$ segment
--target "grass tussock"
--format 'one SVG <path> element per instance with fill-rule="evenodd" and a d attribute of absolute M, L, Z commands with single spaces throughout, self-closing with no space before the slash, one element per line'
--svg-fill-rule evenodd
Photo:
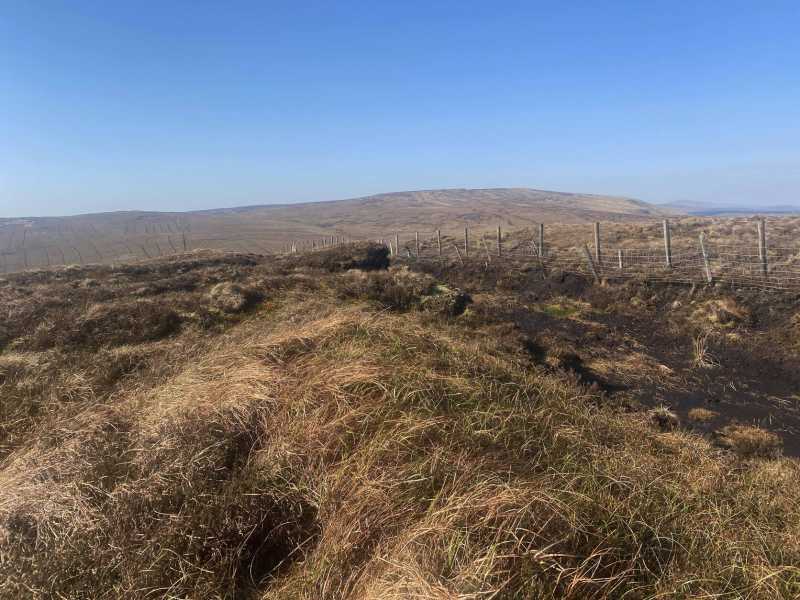
<path fill-rule="evenodd" d="M 560 319 L 579 318 L 589 311 L 591 307 L 586 302 L 580 302 L 562 297 L 555 302 L 546 303 L 536 308 L 550 317 Z"/>
<path fill-rule="evenodd" d="M 667 407 L 663 406 L 660 406 L 650 411 L 650 416 L 653 423 L 663 431 L 671 431 L 675 429 L 679 426 L 680 422 L 678 415 Z"/>
<path fill-rule="evenodd" d="M 361 298 L 372 300 L 388 308 L 396 310 L 406 310 L 418 305 L 423 296 L 432 294 L 436 285 L 436 280 L 428 275 L 412 271 L 405 267 L 394 267 L 390 270 L 369 272 L 360 270 L 351 270 L 341 276 L 336 283 L 340 296 L 344 298 L 354 299 Z"/>
<path fill-rule="evenodd" d="M 622 413 L 603 406 L 597 392 L 510 353 L 502 336 L 478 338 L 457 319 L 437 318 L 414 311 L 385 311 L 374 303 L 407 308 L 407 298 L 430 292 L 433 279 L 394 271 L 321 275 L 310 293 L 303 277 L 274 279 L 270 309 L 249 315 L 247 321 L 213 335 L 188 329 L 158 342 L 100 347 L 95 356 L 121 364 L 121 373 L 108 384 L 89 368 L 69 369 L 55 354 L 21 351 L 0 355 L 3 376 L 16 385 L 40 372 L 41 361 L 52 360 L 52 378 L 81 377 L 70 385 L 85 396 L 74 411 L 62 400 L 18 435 L 0 463 L 0 597 L 348 599 L 461 598 L 794 598 L 800 595 L 800 508 L 798 463 L 764 451 L 728 453 L 679 428 L 654 426 L 649 415 Z M 39 383 L 47 390 L 66 389 L 64 381 Z M 251 280 L 282 276 L 253 272 Z"/>
<path fill-rule="evenodd" d="M 210 290 L 209 295 L 212 306 L 216 309 L 226 313 L 239 313 L 251 306 L 260 300 L 261 296 L 257 291 L 238 284 L 228 282 L 224 282 L 216 285 Z"/>
<path fill-rule="evenodd" d="M 730 425 L 723 428 L 719 433 L 719 443 L 724 447 L 732 449 L 737 455 L 743 458 L 775 458 L 780 456 L 782 445 L 780 438 L 775 434 L 760 428 L 748 425 Z"/>
<path fill-rule="evenodd" d="M 695 368 L 706 369 L 718 366 L 717 362 L 709 350 L 709 341 L 710 335 L 707 330 L 693 337 L 692 341 L 693 359 L 693 365 Z"/>
<path fill-rule="evenodd" d="M 698 408 L 693 408 L 688 411 L 688 417 L 691 421 L 699 423 L 706 423 L 714 420 L 720 413 L 700 407 L 696 407 Z"/>
<path fill-rule="evenodd" d="M 701 327 L 710 328 L 729 329 L 741 325 L 745 325 L 749 323 L 751 319 L 751 315 L 747 308 L 739 303 L 733 298 L 722 298 L 706 301 L 694 312 L 694 318 Z"/>

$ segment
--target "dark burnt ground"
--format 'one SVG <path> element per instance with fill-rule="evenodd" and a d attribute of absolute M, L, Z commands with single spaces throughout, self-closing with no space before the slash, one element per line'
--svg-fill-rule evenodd
<path fill-rule="evenodd" d="M 628 389 L 632 396 L 646 406 L 665 405 L 675 411 L 683 421 L 698 431 L 709 434 L 732 422 L 752 424 L 774 431 L 782 437 L 786 454 L 800 457 L 800 367 L 790 319 L 798 310 L 797 299 L 786 296 L 725 288 L 710 288 L 698 290 L 680 286 L 652 286 L 651 306 L 642 307 L 640 314 L 611 311 L 597 314 L 596 319 L 610 328 L 616 336 L 625 333 L 646 348 L 648 354 L 672 370 L 678 377 L 677 383 L 667 378 Z M 733 298 L 737 304 L 750 309 L 751 318 L 720 332 L 713 331 L 707 340 L 712 367 L 698 368 L 694 363 L 693 340 L 707 330 L 697 313 L 705 303 L 720 297 Z M 687 413 L 694 408 L 707 408 L 720 414 L 707 423 L 691 423 Z M 610 287 L 587 293 L 588 297 L 624 293 L 630 289 Z"/>
<path fill-rule="evenodd" d="M 800 312 L 800 300 L 796 294 L 733 288 L 729 286 L 696 287 L 642 282 L 612 282 L 599 285 L 577 275 L 551 273 L 545 278 L 534 266 L 453 264 L 443 267 L 419 264 L 411 267 L 425 270 L 475 296 L 474 319 L 477 326 L 501 327 L 505 323 L 509 342 L 518 344 L 535 363 L 572 374 L 605 399 L 629 410 L 665 406 L 677 413 L 684 427 L 712 437 L 724 426 L 733 423 L 757 425 L 781 435 L 786 455 L 800 456 L 800 323 L 792 319 Z M 716 322 L 708 307 L 722 300 L 743 311 L 743 316 Z M 708 360 L 712 365 L 704 368 L 696 365 L 693 341 L 701 336 L 706 338 Z M 690 420 L 689 410 L 702 407 L 719 414 L 705 423 Z M 575 314 L 550 310 L 552 303 L 574 301 L 581 309 Z"/>

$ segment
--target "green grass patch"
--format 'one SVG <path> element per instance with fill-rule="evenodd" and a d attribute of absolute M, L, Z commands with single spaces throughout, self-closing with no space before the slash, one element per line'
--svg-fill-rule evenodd
<path fill-rule="evenodd" d="M 563 319 L 570 318 L 580 313 L 580 309 L 573 305 L 558 303 L 554 303 L 552 304 L 548 304 L 540 307 L 540 311 L 552 317 Z"/>

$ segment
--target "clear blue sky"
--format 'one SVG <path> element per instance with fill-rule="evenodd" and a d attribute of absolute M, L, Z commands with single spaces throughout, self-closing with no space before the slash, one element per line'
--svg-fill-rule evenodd
<path fill-rule="evenodd" d="M 516 186 L 628 195 L 652 201 L 687 200 L 800 204 L 800 2 L 467 2 L 217 2 L 203 1 L 114 2 L 0 0 L 0 216 L 59 214 L 127 209 L 183 210 L 247 204 L 323 200 L 407 189 Z"/>

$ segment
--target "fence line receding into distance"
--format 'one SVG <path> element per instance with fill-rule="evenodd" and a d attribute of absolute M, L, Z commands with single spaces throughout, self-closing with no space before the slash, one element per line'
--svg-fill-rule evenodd
<path fill-rule="evenodd" d="M 759 219 L 754 226 L 755 242 L 733 244 L 727 241 L 719 242 L 701 233 L 695 238 L 675 237 L 668 220 L 663 220 L 663 243 L 630 247 L 617 247 L 603 240 L 601 224 L 595 222 L 592 237 L 570 245 L 554 245 L 549 242 L 545 225 L 540 224 L 532 230 L 516 231 L 509 235 L 499 227 L 481 231 L 463 227 L 463 234 L 446 235 L 439 229 L 426 234 L 418 232 L 401 237 L 399 233 L 369 240 L 386 246 L 395 259 L 451 261 L 463 266 L 469 263 L 488 264 L 496 260 L 526 262 L 546 273 L 551 270 L 580 273 L 598 279 L 638 278 L 655 281 L 697 283 L 720 282 L 770 289 L 800 289 L 800 247 L 768 244 L 766 221 Z M 279 249 L 265 237 L 243 236 L 234 238 L 193 235 L 184 227 L 177 232 L 127 238 L 108 238 L 82 243 L 77 239 L 60 244 L 48 243 L 37 247 L 32 245 L 28 236 L 24 246 L 12 249 L 13 231 L 6 247 L 0 250 L 0 271 L 6 273 L 31 268 L 95 262 L 120 262 L 165 256 L 197 249 L 211 249 L 265 253 L 275 252 L 292 253 L 310 252 L 364 240 L 335 235 L 286 243 Z"/>
<path fill-rule="evenodd" d="M 403 240 L 399 234 L 371 240 L 387 246 L 392 257 L 405 260 L 456 261 L 463 266 L 466 261 L 490 264 L 494 260 L 528 262 L 545 274 L 550 270 L 579 273 L 598 280 L 607 279 L 636 278 L 654 281 L 685 283 L 705 283 L 716 282 L 769 289 L 800 289 L 800 247 L 768 246 L 767 241 L 766 222 L 758 219 L 756 243 L 751 245 L 716 242 L 701 233 L 696 240 L 682 240 L 675 244 L 669 221 L 663 220 L 663 246 L 619 247 L 606 246 L 602 240 L 600 223 L 594 223 L 592 244 L 556 247 L 546 242 L 545 227 L 542 223 L 535 230 L 505 234 L 499 226 L 496 231 L 478 233 L 465 227 L 463 236 L 445 236 L 439 229 L 426 236 L 417 232 Z M 291 245 L 286 248 L 287 252 L 303 251 Z M 324 247 L 318 243 L 313 249 Z"/>

